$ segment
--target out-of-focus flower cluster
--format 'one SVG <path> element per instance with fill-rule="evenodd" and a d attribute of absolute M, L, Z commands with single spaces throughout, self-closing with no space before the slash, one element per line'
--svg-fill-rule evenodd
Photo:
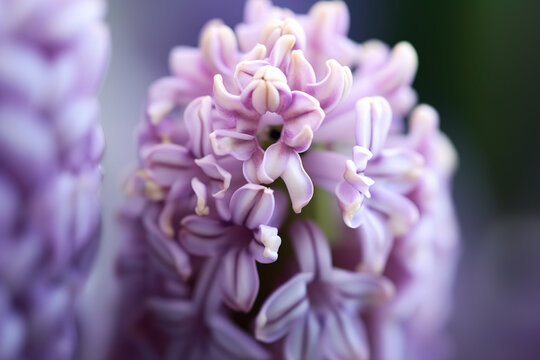
<path fill-rule="evenodd" d="M 104 143 L 102 130 L 97 120 L 98 108 L 96 94 L 106 63 L 109 43 L 107 30 L 103 24 L 104 2 L 97 0 L 0 0 L 0 359 L 70 359 L 74 356 L 77 334 L 75 299 L 84 282 L 96 245 L 99 222 L 99 191 L 101 180 L 100 162 Z"/>
<path fill-rule="evenodd" d="M 412 45 L 400 42 L 393 49 L 376 40 L 358 44 L 347 38 L 349 15 L 344 2 L 315 3 L 307 15 L 297 15 L 263 0 L 250 0 L 246 5 L 244 21 L 233 30 L 215 19 L 203 28 L 198 48 L 178 47 L 170 55 L 171 76 L 156 81 L 150 89 L 145 118 L 139 130 L 139 168 L 127 182 L 128 202 L 122 214 L 127 239 L 119 264 L 127 286 L 125 307 L 133 326 L 128 333 L 146 345 L 139 355 L 191 359 L 251 359 L 274 358 L 301 359 L 434 359 L 444 352 L 443 331 L 448 310 L 458 237 L 450 193 L 456 158 L 452 145 L 439 130 L 437 111 L 426 105 L 418 105 L 412 85 L 418 61 Z"/>

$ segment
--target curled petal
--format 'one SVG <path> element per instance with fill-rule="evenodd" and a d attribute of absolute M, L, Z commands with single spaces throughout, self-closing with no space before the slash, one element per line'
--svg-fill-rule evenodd
<path fill-rule="evenodd" d="M 307 220 L 303 221 L 295 221 L 291 227 L 291 235 L 295 251 L 296 257 L 300 266 L 300 271 L 314 274 L 315 278 L 323 281 L 329 278 L 332 267 L 332 263 L 329 245 L 325 236 L 317 225 L 312 221 Z"/>
<path fill-rule="evenodd" d="M 211 195 L 217 198 L 222 198 L 228 189 L 230 185 L 232 176 L 230 172 L 221 167 L 218 162 L 213 155 L 208 155 L 204 157 L 195 160 L 196 165 L 200 167 L 203 172 L 214 182 L 216 182 L 219 190 Z"/>
<path fill-rule="evenodd" d="M 193 159 L 186 148 L 182 146 L 174 144 L 162 144 L 154 145 L 148 149 L 144 157 L 144 170 L 153 180 L 162 186 L 170 186 L 177 180 L 188 176 L 188 173 L 192 171 L 194 163 L 193 164 Z"/>
<path fill-rule="evenodd" d="M 296 321 L 307 315 L 309 308 L 309 302 L 307 296 L 307 291 L 306 284 L 313 279 L 313 274 L 301 273 L 296 275 L 275 291 L 265 302 L 256 318 L 255 331 L 255 335 L 258 340 L 265 342 L 273 342 L 282 337 L 291 330 L 292 327 L 296 325 Z"/>
<path fill-rule="evenodd" d="M 214 75 L 213 97 L 215 104 L 218 109 L 226 114 L 233 115 L 240 115 L 249 118 L 252 114 L 249 110 L 245 108 L 245 107 L 240 100 L 240 95 L 231 94 L 225 87 L 223 77 L 219 74 Z"/>
<path fill-rule="evenodd" d="M 238 55 L 238 47 L 235 34 L 232 29 L 218 21 L 212 21 L 203 29 L 200 44 L 202 55 L 207 65 L 216 73 L 227 74 L 231 73 L 237 61 Z"/>
<path fill-rule="evenodd" d="M 256 229 L 262 224 L 267 224 L 271 219 L 274 209 L 275 203 L 272 189 L 260 185 L 252 184 L 247 184 L 236 190 L 232 197 L 230 203 L 230 207 L 232 215 L 232 221 L 236 224 L 245 226 L 250 229 Z"/>
<path fill-rule="evenodd" d="M 285 359 L 290 360 L 319 360 L 323 358 L 323 355 L 321 349 L 321 335 L 322 331 L 321 326 L 315 314 L 310 312 L 302 323 L 292 329 L 285 341 L 284 349 L 285 355 Z"/>
<path fill-rule="evenodd" d="M 252 247 L 252 251 L 257 257 L 257 261 L 264 263 L 269 263 L 277 260 L 278 256 L 278 250 L 281 244 L 281 239 L 278 234 L 278 230 L 276 227 L 264 225 L 260 225 L 258 230 L 255 234 L 255 238 L 256 242 L 254 242 Z M 263 246 L 262 256 L 258 256 L 260 252 L 257 248 L 260 248 L 259 244 Z"/>
<path fill-rule="evenodd" d="M 264 27 L 261 34 L 261 41 L 267 48 L 271 50 L 280 38 L 285 35 L 292 35 L 295 39 L 295 49 L 304 49 L 306 42 L 306 36 L 302 26 L 298 22 L 298 21 L 291 17 L 283 20 L 277 20 L 269 21 Z"/>
<path fill-rule="evenodd" d="M 301 159 L 298 153 L 286 146 L 278 142 L 270 146 L 265 152 L 259 175 L 259 179 L 269 179 L 272 181 L 281 176 L 286 185 L 292 202 L 293 210 L 298 213 L 310 201 L 313 194 L 313 185 L 309 177 L 303 168 Z"/>
<path fill-rule="evenodd" d="M 336 107 L 349 93 L 351 89 L 353 79 L 351 70 L 347 66 L 343 66 L 335 60 L 331 59 L 326 62 L 327 73 L 324 79 L 314 84 L 309 84 L 306 88 L 306 92 L 315 97 L 320 103 L 321 108 L 327 113 Z"/>
<path fill-rule="evenodd" d="M 400 42 L 393 48 L 388 61 L 385 65 L 376 75 L 374 79 L 374 85 L 380 95 L 390 94 L 401 87 L 410 85 L 416 73 L 418 62 L 417 53 L 410 43 L 406 42 Z"/>
<path fill-rule="evenodd" d="M 258 68 L 251 81 L 243 90 L 241 96 L 241 101 L 247 108 L 256 110 L 258 114 L 263 115 L 268 111 L 273 112 L 278 112 L 289 104 L 291 96 L 290 89 L 287 84 L 287 79 L 283 73 L 279 68 L 268 65 Z"/>
<path fill-rule="evenodd" d="M 394 287 L 392 283 L 385 278 L 367 273 L 357 272 L 352 272 L 337 268 L 334 268 L 331 274 L 331 282 L 335 289 L 339 292 L 339 296 L 343 299 L 352 301 L 361 308 L 369 306 L 378 305 L 391 298 L 394 293 Z"/>
<path fill-rule="evenodd" d="M 243 161 L 248 160 L 257 149 L 257 143 L 256 138 L 252 135 L 241 133 L 233 130 L 217 129 L 209 135 L 211 145 L 216 155 L 230 155 L 239 160 Z"/>
<path fill-rule="evenodd" d="M 268 62 L 263 60 L 254 60 L 250 61 L 243 61 L 238 64 L 235 71 L 234 77 L 237 84 L 241 90 L 245 88 L 253 79 L 258 70 L 263 67 L 268 65 Z"/>
<path fill-rule="evenodd" d="M 364 208 L 365 194 L 360 192 L 352 185 L 346 181 L 340 181 L 334 191 L 338 201 L 338 203 L 341 210 L 344 223 L 349 227 L 356 228 L 362 225 L 364 216 Z"/>
<path fill-rule="evenodd" d="M 294 50 L 291 55 L 291 62 L 288 69 L 287 73 L 288 83 L 292 90 L 300 90 L 304 91 L 308 84 L 315 83 L 316 79 L 315 73 L 309 61 L 305 58 L 304 53 L 300 50 Z"/>
<path fill-rule="evenodd" d="M 211 145 L 209 139 L 209 135 L 212 130 L 211 120 L 210 115 L 211 117 L 212 102 L 211 97 L 207 96 L 205 97 L 197 98 L 189 104 L 184 113 L 184 121 L 191 140 L 191 149 L 196 158 L 200 158 L 204 156 L 212 153 Z"/>
<path fill-rule="evenodd" d="M 374 183 L 373 179 L 358 172 L 358 170 L 355 164 L 352 160 L 347 160 L 346 165 L 346 169 L 344 175 L 344 180 L 351 185 L 360 193 L 369 199 L 371 196 L 369 189 Z"/>
<path fill-rule="evenodd" d="M 324 343 L 326 356 L 330 359 L 367 360 L 370 358 L 369 351 L 368 341 L 365 328 L 361 322 L 358 314 L 339 311 L 330 314 L 326 319 L 323 339 Z"/>
<path fill-rule="evenodd" d="M 274 47 L 273 47 L 269 57 L 269 60 L 271 64 L 282 69 L 286 69 L 288 66 L 289 57 L 292 49 L 294 49 L 297 40 L 295 36 L 291 35 L 283 35 L 276 41 Z"/>
<path fill-rule="evenodd" d="M 219 254 L 226 250 L 229 245 L 231 240 L 227 235 L 227 227 L 220 221 L 194 215 L 189 215 L 183 219 L 181 223 L 182 227 L 179 236 L 180 241 L 185 248 L 191 253 L 202 256 L 214 256 Z"/>
<path fill-rule="evenodd" d="M 254 260 L 248 249 L 242 248 L 229 251 L 223 256 L 222 263 L 222 270 L 221 274 L 222 278 L 221 288 L 225 302 L 233 309 L 239 311 L 248 312 L 252 307 L 259 290 L 259 278 Z"/>
<path fill-rule="evenodd" d="M 389 104 L 383 97 L 372 97 L 359 100 L 356 105 L 356 114 L 357 114 L 355 135 L 357 145 L 369 149 L 374 156 L 378 154 L 384 145 L 386 140 L 392 119 L 392 112 Z"/>
<path fill-rule="evenodd" d="M 284 122 L 281 138 L 284 143 L 293 148 L 298 152 L 303 152 L 307 150 L 311 144 L 313 133 L 320 127 L 325 116 L 324 112 L 321 108 L 318 101 L 313 97 L 305 93 L 297 91 L 293 91 L 291 104 L 282 114 Z"/>
<path fill-rule="evenodd" d="M 201 182 L 198 178 L 194 177 L 191 182 L 193 190 L 196 196 L 196 202 L 195 213 L 200 216 L 208 215 L 210 210 L 207 204 L 207 189 L 205 184 Z"/>

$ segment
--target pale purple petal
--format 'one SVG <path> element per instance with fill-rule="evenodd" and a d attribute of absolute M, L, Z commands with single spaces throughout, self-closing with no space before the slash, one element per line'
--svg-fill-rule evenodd
<path fill-rule="evenodd" d="M 313 222 L 308 220 L 294 222 L 290 230 L 292 243 L 295 249 L 295 253 L 302 272 L 312 273 L 318 281 L 328 280 L 331 275 L 332 263 L 330 249 L 329 245 L 325 236 L 317 225 Z"/>
<path fill-rule="evenodd" d="M 366 98 L 359 101 L 356 106 L 357 119 L 356 122 L 356 144 L 368 149 L 376 156 L 385 144 L 392 118 L 392 112 L 389 104 L 383 97 L 375 97 L 373 98 Z"/>
<path fill-rule="evenodd" d="M 203 256 L 214 256 L 219 254 L 225 250 L 230 244 L 231 240 L 227 235 L 227 228 L 221 221 L 194 215 L 186 216 L 182 221 L 182 228 L 179 235 L 180 242 L 191 253 Z"/>
<path fill-rule="evenodd" d="M 170 186 L 178 179 L 182 179 L 191 171 L 194 166 L 193 159 L 186 148 L 175 144 L 158 144 L 149 148 L 144 157 L 144 165 L 145 170 L 154 181 L 163 186 Z"/>
<path fill-rule="evenodd" d="M 349 93 L 353 82 L 351 70 L 347 67 L 340 64 L 334 59 L 326 61 L 327 72 L 326 76 L 320 81 L 313 84 L 309 84 L 306 88 L 306 92 L 315 97 L 320 103 L 321 108 L 327 113 L 333 110 Z"/>
<path fill-rule="evenodd" d="M 257 146 L 256 138 L 252 135 L 236 132 L 238 131 L 232 130 L 218 129 L 210 134 L 210 140 L 214 152 L 218 155 L 231 155 L 240 160 L 244 161 L 249 159 L 256 150 Z"/>
<path fill-rule="evenodd" d="M 350 360 L 367 360 L 370 358 L 368 340 L 365 328 L 361 322 L 357 313 L 353 312 L 349 313 L 345 312 L 335 312 L 327 317 L 324 330 L 324 338 L 325 354 L 329 359 Z"/>
<path fill-rule="evenodd" d="M 305 57 L 303 52 L 299 50 L 294 50 L 291 54 L 291 62 L 288 69 L 287 74 L 287 79 L 291 90 L 302 90 L 306 89 L 308 84 L 312 84 L 316 82 L 316 78 L 315 73 L 310 63 Z"/>
<path fill-rule="evenodd" d="M 234 70 L 238 57 L 237 41 L 233 30 L 223 24 L 219 20 L 215 20 L 208 23 L 205 27 L 202 32 L 200 44 L 201 54 L 209 68 L 216 73 L 229 74 Z"/>
<path fill-rule="evenodd" d="M 262 224 L 267 224 L 271 218 L 274 210 L 275 203 L 272 189 L 260 185 L 252 184 L 247 184 L 235 191 L 231 199 L 230 206 L 232 214 L 232 221 L 236 224 L 245 226 L 250 229 L 256 229 Z"/>
<path fill-rule="evenodd" d="M 393 296 L 394 292 L 394 287 L 392 283 L 385 278 L 367 273 L 357 272 L 352 272 L 337 268 L 333 268 L 330 276 L 332 285 L 336 290 L 341 298 L 353 301 L 362 309 L 369 306 L 379 305 Z"/>
<path fill-rule="evenodd" d="M 255 234 L 255 242 L 250 243 L 250 248 L 253 254 L 256 258 L 258 262 L 265 263 L 269 263 L 277 260 L 278 256 L 278 250 L 281 244 L 281 239 L 278 233 L 278 229 L 275 227 L 264 225 L 260 225 L 258 230 Z"/>
<path fill-rule="evenodd" d="M 258 314 L 256 320 L 255 335 L 258 340 L 266 342 L 273 342 L 282 337 L 294 326 L 297 321 L 305 317 L 309 309 L 309 302 L 307 298 L 307 292 L 306 283 L 313 279 L 313 274 L 301 273 L 293 277 L 286 283 L 273 292 L 273 294 L 266 300 Z"/>
<path fill-rule="evenodd" d="M 200 158 L 212 153 L 211 145 L 209 139 L 209 135 L 212 131 L 211 118 L 212 102 L 211 97 L 207 96 L 205 97 L 197 98 L 189 104 L 184 113 L 184 121 L 191 140 L 190 148 L 196 158 Z"/>
<path fill-rule="evenodd" d="M 293 148 L 298 152 L 303 152 L 307 150 L 311 144 L 313 136 L 313 132 L 317 130 L 321 125 L 325 115 L 319 104 L 318 100 L 311 96 L 305 93 L 293 90 L 291 104 L 282 114 L 284 120 L 284 124 L 281 136 L 282 141 L 289 146 Z"/>
<path fill-rule="evenodd" d="M 248 312 L 252 307 L 259 290 L 259 278 L 255 262 L 251 254 L 248 249 L 239 248 L 225 253 L 222 257 L 221 284 L 224 300 L 233 309 L 239 311 Z"/>
<path fill-rule="evenodd" d="M 319 360 L 323 358 L 321 339 L 322 341 L 322 331 L 320 323 L 315 314 L 310 312 L 302 323 L 292 329 L 285 341 L 284 347 L 285 359 L 290 360 Z"/>

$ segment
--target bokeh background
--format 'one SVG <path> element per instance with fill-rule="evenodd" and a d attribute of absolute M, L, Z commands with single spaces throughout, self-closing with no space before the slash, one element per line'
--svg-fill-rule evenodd
<path fill-rule="evenodd" d="M 403 40 L 411 41 L 419 55 L 419 71 L 414 85 L 422 102 L 431 104 L 440 111 L 443 129 L 453 141 L 460 155 L 460 165 L 455 182 L 454 190 L 463 236 L 463 253 L 454 294 L 455 308 L 451 328 L 455 343 L 453 360 L 484 359 L 540 359 L 540 351 L 540 165 L 540 2 L 535 0 L 460 0 L 449 2 L 426 0 L 348 0 L 351 18 L 350 37 L 357 41 L 378 38 L 390 44 Z M 103 195 L 104 222 L 99 264 L 89 283 L 85 300 L 100 316 L 88 315 L 88 322 L 94 330 L 86 334 L 93 358 L 98 355 L 100 342 L 108 338 L 103 314 L 114 314 L 113 260 L 119 239 L 113 216 L 122 202 L 121 180 L 135 164 L 135 144 L 134 129 L 140 120 L 148 85 L 157 78 L 167 74 L 168 51 L 175 45 L 196 45 L 200 28 L 207 20 L 219 17 L 232 27 L 241 20 L 244 0 L 111 0 L 109 4 L 108 21 L 111 29 L 113 54 L 108 74 L 101 93 L 102 119 L 106 134 L 107 148 L 104 162 L 105 178 Z M 315 1 L 309 0 L 274 0 L 275 4 L 305 13 Z"/>

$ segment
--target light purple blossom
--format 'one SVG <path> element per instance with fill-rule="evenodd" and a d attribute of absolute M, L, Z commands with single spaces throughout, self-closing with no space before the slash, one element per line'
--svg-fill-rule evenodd
<path fill-rule="evenodd" d="M 417 55 L 409 43 L 398 43 L 393 49 L 375 40 L 360 45 L 347 38 L 349 15 L 344 2 L 317 2 L 307 15 L 298 15 L 263 0 L 251 0 L 246 3 L 245 20 L 233 30 L 217 20 L 210 21 L 202 30 L 198 48 L 176 47 L 170 55 L 171 76 L 156 81 L 150 88 L 144 121 L 139 128 L 139 168 L 127 181 L 128 202 L 121 215 L 130 232 L 121 258 L 122 268 L 132 260 L 147 275 L 145 281 L 129 281 L 131 271 L 122 271 L 127 289 L 134 283 L 140 297 L 126 290 L 126 320 L 119 336 L 129 343 L 129 326 L 147 328 L 147 321 L 160 327 L 168 336 L 144 336 L 149 348 L 172 349 L 174 356 L 217 356 L 224 335 L 215 326 L 226 323 L 232 335 L 239 326 L 246 330 L 229 342 L 253 357 L 258 348 L 277 358 L 396 359 L 392 349 L 403 343 L 400 353 L 412 358 L 423 356 L 443 331 L 449 308 L 448 300 L 457 251 L 458 238 L 450 194 L 455 157 L 451 143 L 439 132 L 436 112 L 427 105 L 417 105 L 417 96 L 411 86 L 417 67 Z M 145 314 L 145 321 L 133 316 L 149 304 L 155 311 Z M 186 325 L 199 329 L 195 340 L 190 333 L 183 336 Z M 211 288 L 211 296 L 199 297 L 202 288 Z M 216 311 L 207 312 L 207 301 L 214 301 Z M 406 117 L 410 119 L 408 131 L 404 132 Z M 203 276 L 210 263 L 214 270 Z M 225 351 L 221 357 L 237 354 Z M 128 304 L 133 297 L 141 301 Z"/>
<path fill-rule="evenodd" d="M 101 180 L 100 162 L 104 143 L 102 130 L 98 120 L 97 90 L 107 63 L 109 42 L 107 29 L 103 23 L 104 5 L 102 1 L 87 0 L 67 1 L 24 1 L 0 0 L 0 200 L 0 344 L 0 359 L 72 359 L 78 344 L 77 315 L 74 304 L 86 278 L 96 249 L 100 210 L 99 195 Z"/>

